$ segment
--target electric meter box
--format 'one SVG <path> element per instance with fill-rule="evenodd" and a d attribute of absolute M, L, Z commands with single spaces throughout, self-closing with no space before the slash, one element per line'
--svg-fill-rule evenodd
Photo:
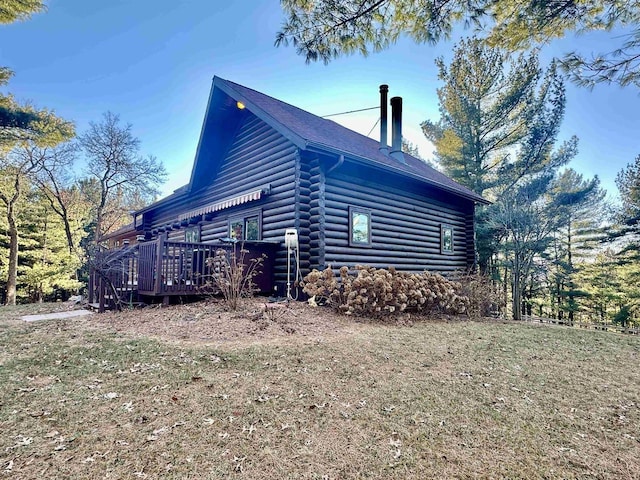
<path fill-rule="evenodd" d="M 289 249 L 297 249 L 298 247 L 298 233 L 296 229 L 294 228 L 287 228 L 285 231 L 285 246 Z"/>

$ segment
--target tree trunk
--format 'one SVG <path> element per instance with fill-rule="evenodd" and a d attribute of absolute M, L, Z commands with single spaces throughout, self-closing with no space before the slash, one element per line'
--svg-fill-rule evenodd
<path fill-rule="evenodd" d="M 506 264 L 506 262 L 507 258 L 505 253 L 505 260 L 503 288 L 504 308 L 504 317 L 506 320 L 508 313 L 508 268 Z"/>
<path fill-rule="evenodd" d="M 75 255 L 75 247 L 69 219 L 68 212 L 65 206 L 60 202 L 61 206 L 62 218 L 66 236 L 68 248 L 71 255 Z M 74 273 L 75 275 L 75 279 L 77 282 L 80 278 L 80 268 L 76 268 Z M 79 293 L 79 288 L 75 288 L 75 294 Z"/>
<path fill-rule="evenodd" d="M 534 297 L 534 283 L 535 279 L 533 273 L 531 273 L 530 281 L 529 286 L 529 292 L 527 296 L 528 300 L 529 300 L 524 308 L 526 308 L 526 313 L 528 316 L 532 316 L 533 309 L 532 300 Z"/>
<path fill-rule="evenodd" d="M 104 211 L 107 204 L 107 200 L 109 195 L 109 189 L 104 178 L 101 181 L 101 189 L 102 187 L 100 202 L 96 209 L 96 226 L 94 242 L 97 246 L 101 239 L 103 233 L 102 231 L 104 218 Z"/>
<path fill-rule="evenodd" d="M 64 213 L 61 217 L 62 218 L 65 231 L 65 233 L 70 254 L 73 254 L 75 249 L 72 232 L 71 229 L 67 213 L 65 208 Z"/>
<path fill-rule="evenodd" d="M 513 275 L 512 300 L 513 319 L 517 321 L 522 319 L 522 312 L 521 308 L 522 300 L 522 296 L 520 264 L 519 254 L 516 252 L 514 255 L 514 263 L 512 275 Z"/>
<path fill-rule="evenodd" d="M 573 280 L 572 248 L 572 240 L 571 219 L 569 219 L 568 226 L 567 242 L 568 260 L 568 276 L 569 298 L 569 309 L 568 316 L 569 320 L 573 325 L 574 317 L 574 299 L 575 301 L 574 290 L 575 286 Z"/>
<path fill-rule="evenodd" d="M 18 232 L 13 205 L 9 205 L 7 209 L 7 215 L 9 239 L 9 253 L 8 272 L 6 288 L 7 292 L 7 305 L 16 305 L 17 279 L 18 251 Z"/>
<path fill-rule="evenodd" d="M 102 227 L 102 216 L 100 211 L 98 211 L 96 218 L 96 224 L 94 238 L 94 244 L 97 245 L 99 244 L 99 240 L 101 236 L 100 231 Z"/>
<path fill-rule="evenodd" d="M 554 243 L 555 263 L 556 267 L 555 288 L 555 301 L 556 307 L 553 313 L 553 317 L 557 319 L 561 319 L 561 306 L 562 302 L 561 289 L 561 278 L 559 258 L 558 254 L 557 239 Z"/>
<path fill-rule="evenodd" d="M 6 295 L 7 305 L 15 305 L 17 293 L 17 273 L 19 249 L 19 236 L 15 210 L 15 206 L 21 196 L 22 188 L 22 178 L 30 172 L 32 168 L 26 167 L 24 164 L 15 169 L 15 176 L 12 180 L 13 184 L 13 191 L 10 197 L 4 192 L 0 192 L 0 198 L 6 207 L 6 216 L 8 225 L 9 247 L 8 272 L 7 276 Z"/>
<path fill-rule="evenodd" d="M 517 321 L 522 320 L 521 309 L 521 295 L 519 291 L 519 287 L 516 286 L 516 282 L 514 279 L 513 294 L 512 305 L 513 315 L 513 319 Z M 514 273 L 514 277 L 516 276 Z"/>

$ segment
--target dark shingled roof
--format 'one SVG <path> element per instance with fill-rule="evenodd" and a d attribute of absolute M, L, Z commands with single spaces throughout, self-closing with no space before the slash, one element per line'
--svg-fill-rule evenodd
<path fill-rule="evenodd" d="M 214 86 L 221 86 L 226 92 L 239 100 L 245 101 L 250 111 L 252 105 L 258 108 L 276 122 L 306 143 L 305 148 L 313 147 L 341 153 L 348 157 L 364 160 L 387 168 L 405 173 L 431 184 L 436 185 L 477 202 L 490 203 L 471 190 L 459 184 L 422 161 L 408 154 L 404 153 L 405 164 L 379 151 L 379 142 L 344 127 L 332 121 L 323 118 L 254 90 L 218 77 L 214 77 Z"/>
<path fill-rule="evenodd" d="M 135 226 L 133 222 L 130 223 L 125 225 L 121 227 L 116 230 L 106 234 L 99 238 L 102 241 L 125 234 L 132 233 L 136 231 Z"/>

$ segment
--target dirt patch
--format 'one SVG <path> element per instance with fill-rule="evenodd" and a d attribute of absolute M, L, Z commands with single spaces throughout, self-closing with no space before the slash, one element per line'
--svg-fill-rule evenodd
<path fill-rule="evenodd" d="M 305 303 L 295 302 L 274 305 L 258 298 L 245 301 L 239 311 L 228 311 L 223 303 L 210 300 L 191 304 L 162 307 L 157 306 L 141 309 L 118 312 L 109 312 L 81 320 L 83 324 L 91 328 L 116 332 L 127 335 L 150 337 L 167 341 L 198 344 L 259 343 L 266 343 L 313 340 L 348 334 L 360 328 L 359 324 L 349 317 L 337 315 L 327 308 L 313 308 Z"/>

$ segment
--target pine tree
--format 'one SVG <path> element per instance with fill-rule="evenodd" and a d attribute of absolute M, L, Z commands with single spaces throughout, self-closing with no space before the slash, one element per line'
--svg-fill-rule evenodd
<path fill-rule="evenodd" d="M 552 259 L 553 273 L 552 302 L 556 307 L 556 317 L 561 318 L 563 312 L 567 312 L 569 321 L 574 321 L 574 314 L 580 308 L 576 298 L 584 296 L 583 292 L 576 283 L 575 276 L 577 271 L 576 257 L 587 248 L 590 241 L 605 219 L 599 212 L 603 212 L 605 192 L 600 188 L 598 176 L 589 181 L 572 169 L 566 169 L 557 176 L 548 193 L 549 197 L 553 197 L 558 206 L 557 211 L 558 228 L 554 236 Z"/>
<path fill-rule="evenodd" d="M 448 39 L 455 26 L 473 27 L 474 33 L 484 35 L 484 41 L 490 46 L 500 46 L 512 52 L 527 50 L 573 32 L 632 30 L 612 38 L 618 45 L 611 51 L 599 52 L 591 58 L 574 51 L 565 54 L 562 63 L 564 69 L 570 73 L 570 78 L 579 85 L 591 86 L 598 82 L 640 86 L 640 9 L 637 1 L 619 0 L 594 0 L 590 1 L 494 0 L 441 1 L 431 0 L 363 0 L 356 2 L 348 0 L 281 0 L 286 19 L 276 38 L 276 45 L 292 45 L 308 62 L 321 60 L 327 63 L 338 56 L 359 53 L 363 55 L 384 50 L 405 35 L 420 43 L 434 44 Z"/>
<path fill-rule="evenodd" d="M 424 133 L 436 146 L 436 157 L 439 163 L 452 178 L 495 202 L 492 206 L 478 208 L 476 216 L 476 245 L 480 270 L 506 283 L 511 276 L 514 315 L 519 318 L 527 283 L 532 277 L 536 258 L 546 246 L 553 222 L 544 216 L 541 186 L 548 186 L 556 170 L 567 163 L 576 153 L 577 138 L 573 138 L 556 148 L 556 142 L 565 107 L 565 92 L 562 80 L 553 63 L 545 72 L 540 68 L 536 54 L 521 56 L 511 61 L 503 50 L 488 47 L 477 39 L 468 39 L 457 45 L 451 65 L 445 66 L 441 58 L 437 62 L 444 85 L 438 91 L 441 117 L 438 122 L 425 121 L 422 125 Z M 535 289 L 529 285 L 530 293 Z"/>
<path fill-rule="evenodd" d="M 43 11 L 45 8 L 44 0 L 4 0 L 0 6 L 0 23 L 6 24 L 27 19 L 33 14 Z"/>
<path fill-rule="evenodd" d="M 622 203 L 618 218 L 624 228 L 622 233 L 634 235 L 640 234 L 640 155 L 638 155 L 633 162 L 627 165 L 623 170 L 619 172 L 616 178 L 616 182 L 620 195 Z"/>
<path fill-rule="evenodd" d="M 547 196 L 553 177 L 551 172 L 520 183 L 503 194 L 500 202 L 496 203 L 488 220 L 489 225 L 495 230 L 502 232 L 499 257 L 505 272 L 503 279 L 505 286 L 510 278 L 513 319 L 520 320 L 524 312 L 531 307 L 530 299 L 534 295 L 535 281 L 540 275 L 536 265 L 538 258 L 549 248 L 558 225 L 558 213 L 559 205 L 556 199 Z"/>
<path fill-rule="evenodd" d="M 613 314 L 621 305 L 621 293 L 622 281 L 617 264 L 616 254 L 613 250 L 609 249 L 597 255 L 593 261 L 582 264 L 577 277 L 577 281 L 582 287 L 587 294 L 585 304 L 590 317 L 601 323 L 609 323 Z"/>
<path fill-rule="evenodd" d="M 64 226 L 61 218 L 52 211 L 49 202 L 36 188 L 31 188 L 26 198 L 29 208 L 23 209 L 19 217 L 21 228 L 21 252 L 18 277 L 19 295 L 31 301 L 42 302 L 45 298 L 49 297 L 57 291 L 61 294 L 77 289 L 80 285 L 76 278 L 76 271 L 80 265 L 80 260 L 78 256 L 69 251 Z"/>

